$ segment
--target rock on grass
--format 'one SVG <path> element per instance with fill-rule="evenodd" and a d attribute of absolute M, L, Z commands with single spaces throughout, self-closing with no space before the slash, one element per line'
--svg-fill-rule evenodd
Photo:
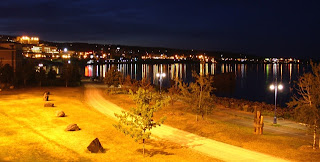
<path fill-rule="evenodd" d="M 56 116 L 59 117 L 65 117 L 65 113 L 62 111 L 56 111 Z"/>
<path fill-rule="evenodd" d="M 91 153 L 98 153 L 100 151 L 102 154 L 104 151 L 104 149 L 101 144 L 98 138 L 95 138 L 90 144 L 87 148 Z"/>
<path fill-rule="evenodd" d="M 79 131 L 80 129 L 77 124 L 71 124 L 67 126 L 66 131 Z"/>
<path fill-rule="evenodd" d="M 46 103 L 45 102 L 44 107 L 54 107 L 54 104 L 52 103 Z"/>

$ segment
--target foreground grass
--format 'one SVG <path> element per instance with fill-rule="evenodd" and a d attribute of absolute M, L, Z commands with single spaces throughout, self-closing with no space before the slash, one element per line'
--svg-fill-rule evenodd
<path fill-rule="evenodd" d="M 296 137 L 291 137 L 274 134 L 266 131 L 261 136 L 253 134 L 253 127 L 247 127 L 236 124 L 230 121 L 241 120 L 247 121 L 248 120 L 235 116 L 217 111 L 213 114 L 208 116 L 207 120 L 200 119 L 197 123 L 195 120 L 196 116 L 187 110 L 184 104 L 178 102 L 173 105 L 170 105 L 161 109 L 161 111 L 157 112 L 155 117 L 158 118 L 162 116 L 168 116 L 164 124 L 183 130 L 216 140 L 244 148 L 291 160 L 296 161 L 318 161 L 320 154 L 319 150 L 312 150 L 311 145 L 312 140 L 303 139 Z M 128 110 L 135 106 L 131 99 L 128 95 L 120 94 L 115 95 L 106 95 L 106 98 L 112 102 Z"/>
<path fill-rule="evenodd" d="M 218 161 L 204 155 L 170 142 L 161 140 L 148 140 L 146 146 L 146 154 L 144 158 L 141 152 L 142 145 L 133 141 L 130 137 L 124 135 L 116 130 L 112 125 L 115 121 L 110 119 L 86 105 L 84 101 L 83 92 L 83 88 L 30 88 L 4 92 L 0 92 L 0 161 Z M 102 145 L 106 149 L 106 153 L 91 154 L 86 148 L 92 140 L 98 137 Z M 50 99 L 56 106 L 52 108 L 43 107 L 42 95 L 44 91 L 51 91 Z M 75 122 L 81 129 L 80 131 L 72 132 L 65 131 L 65 127 Z M 63 118 L 54 117 L 57 110 L 63 110 L 67 116 Z"/>

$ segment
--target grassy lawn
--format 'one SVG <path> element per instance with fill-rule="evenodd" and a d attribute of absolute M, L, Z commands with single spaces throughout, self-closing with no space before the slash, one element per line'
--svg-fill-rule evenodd
<path fill-rule="evenodd" d="M 83 94 L 83 88 L 72 88 L 50 87 L 48 88 L 31 88 L 0 92 L 0 161 L 218 161 L 194 151 L 160 139 L 147 141 L 146 148 L 146 157 L 142 156 L 142 145 L 130 138 L 117 131 L 112 125 L 114 121 L 98 112 L 85 104 Z M 105 153 L 92 154 L 86 148 L 92 140 L 98 137 L 102 145 L 106 149 Z M 44 107 L 44 101 L 42 101 L 42 96 L 44 91 L 50 91 L 51 93 L 49 100 L 55 104 L 55 107 Z M 70 132 L 64 130 L 71 123 L 76 123 L 81 129 L 80 131 Z M 67 116 L 62 118 L 55 117 L 56 110 L 63 110 Z M 170 123 L 170 118 L 167 123 Z"/>
<path fill-rule="evenodd" d="M 206 137 L 219 141 L 237 146 L 248 149 L 295 161 L 318 161 L 320 158 L 320 153 L 319 149 L 313 151 L 311 146 L 312 142 L 311 140 L 303 139 L 296 137 L 291 137 L 279 135 L 264 131 L 264 135 L 253 135 L 253 127 L 245 127 L 228 121 L 237 120 L 246 120 L 246 119 L 225 113 L 217 111 L 211 115 L 208 116 L 206 120 L 200 119 L 197 123 L 195 115 L 188 111 L 186 105 L 177 102 L 173 105 L 169 105 L 157 112 L 155 117 L 158 118 L 162 116 L 167 116 L 165 123 L 167 125 Z M 110 95 L 106 94 L 106 98 L 112 102 L 128 110 L 135 106 L 130 97 L 124 94 Z M 252 121 L 253 123 L 253 116 Z"/>

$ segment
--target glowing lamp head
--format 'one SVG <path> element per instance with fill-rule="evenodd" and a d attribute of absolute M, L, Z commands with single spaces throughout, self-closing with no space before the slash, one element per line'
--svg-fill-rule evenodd
<path fill-rule="evenodd" d="M 276 88 L 276 86 L 272 84 L 271 86 L 270 84 L 270 88 L 269 86 L 270 90 L 275 90 L 277 87 L 278 90 L 282 90 L 284 88 L 283 85 L 279 84 Z"/>
<path fill-rule="evenodd" d="M 271 89 L 269 90 L 274 90 L 275 88 L 276 87 L 272 84 L 272 86 L 271 84 L 269 88 Z"/>
<path fill-rule="evenodd" d="M 283 85 L 279 84 L 281 85 L 278 85 L 278 89 L 281 90 L 283 89 Z"/>
<path fill-rule="evenodd" d="M 156 77 L 165 77 L 167 75 L 164 73 L 158 73 L 157 72 Z"/>

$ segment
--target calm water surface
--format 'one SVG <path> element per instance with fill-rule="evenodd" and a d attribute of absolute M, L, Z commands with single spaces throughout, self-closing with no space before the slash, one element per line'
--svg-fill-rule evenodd
<path fill-rule="evenodd" d="M 294 83 L 304 72 L 308 72 L 311 68 L 309 66 L 300 64 L 208 64 L 190 64 L 176 63 L 174 64 L 115 64 L 93 65 L 87 65 L 85 69 L 85 75 L 90 77 L 95 76 L 105 76 L 105 73 L 113 66 L 117 66 L 118 70 L 123 73 L 124 76 L 130 75 L 132 79 L 140 80 L 143 78 L 149 78 L 154 85 L 159 85 L 159 80 L 156 76 L 157 73 L 164 73 L 167 75 L 163 79 L 163 87 L 170 87 L 170 81 L 176 77 L 177 77 L 186 82 L 192 81 L 192 71 L 194 70 L 198 73 L 212 74 L 231 73 L 235 73 L 235 89 L 230 93 L 222 93 L 216 95 L 220 96 L 231 97 L 241 99 L 245 99 L 253 101 L 265 102 L 270 104 L 274 104 L 274 92 L 269 89 L 270 84 L 274 83 L 277 77 L 277 82 L 283 84 L 284 89 L 278 92 L 277 103 L 283 106 L 289 101 L 292 95 L 292 90 Z"/>

